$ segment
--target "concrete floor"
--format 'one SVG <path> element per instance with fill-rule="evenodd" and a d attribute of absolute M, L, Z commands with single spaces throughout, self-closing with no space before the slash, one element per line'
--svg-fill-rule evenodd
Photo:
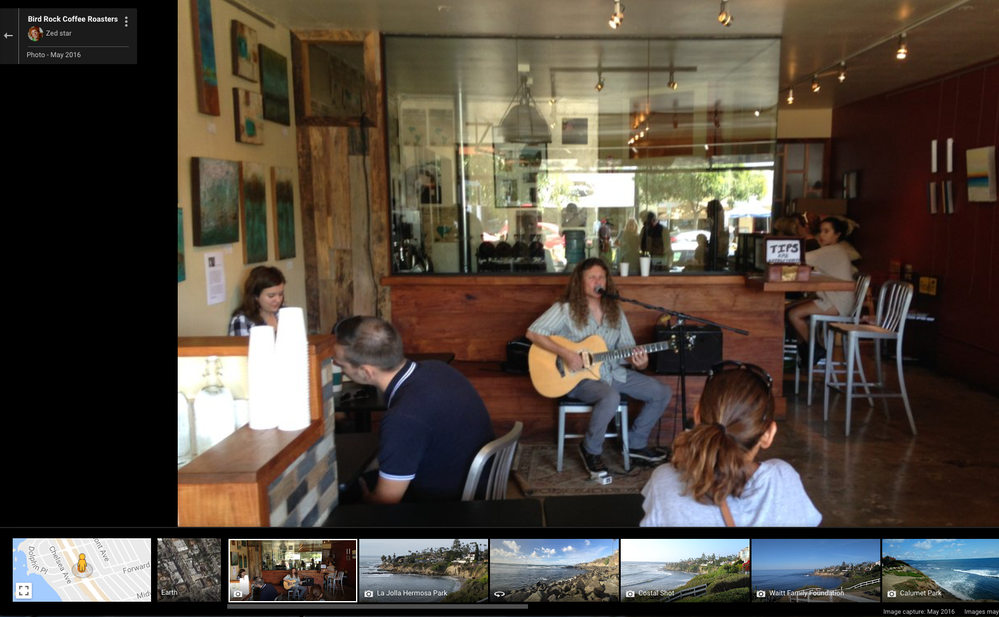
<path fill-rule="evenodd" d="M 999 455 L 995 446 L 999 427 L 999 398 L 929 369 L 906 364 L 905 377 L 918 435 L 912 435 L 901 399 L 887 399 L 889 412 L 885 411 L 884 400 L 875 399 L 873 409 L 864 399 L 854 399 L 850 437 L 845 437 L 845 398 L 833 392 L 831 396 L 829 422 L 823 422 L 822 387 L 816 383 L 811 407 L 807 405 L 804 383 L 798 396 L 794 395 L 793 372 L 787 375 L 784 387 L 788 403 L 788 418 L 780 424 L 775 443 L 761 458 L 780 458 L 795 466 L 814 505 L 823 515 L 822 526 L 865 527 L 996 526 L 999 501 Z M 898 387 L 893 364 L 887 371 L 892 387 Z M 868 377 L 874 375 L 873 360 L 865 363 Z"/>

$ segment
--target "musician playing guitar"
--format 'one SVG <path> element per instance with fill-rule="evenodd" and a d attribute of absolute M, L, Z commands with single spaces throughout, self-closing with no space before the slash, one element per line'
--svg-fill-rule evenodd
<path fill-rule="evenodd" d="M 290 590 L 294 589 L 298 590 L 301 595 L 299 597 L 305 597 L 306 588 L 300 585 L 299 574 L 297 568 L 292 568 L 290 574 L 285 576 L 282 582 L 285 590 Z"/>
<path fill-rule="evenodd" d="M 567 371 L 584 370 L 589 358 L 560 344 L 550 337 L 557 336 L 573 341 L 580 341 L 595 334 L 601 337 L 610 349 L 635 347 L 629 358 L 603 362 L 600 367 L 600 379 L 584 379 L 567 394 L 571 397 L 594 405 L 588 430 L 580 449 L 587 470 L 595 477 L 607 471 L 601 458 L 604 435 L 609 422 L 614 418 L 622 393 L 646 403 L 630 428 L 628 449 L 631 457 L 649 462 L 660 462 L 665 459 L 665 454 L 649 448 L 647 444 L 652 429 L 662 416 L 672 394 L 669 387 L 639 372 L 648 366 L 649 359 L 645 350 L 637 346 L 624 313 L 616 300 L 602 295 L 599 290 L 612 294 L 616 293 L 606 265 L 600 258 L 590 258 L 576 265 L 564 296 L 530 326 L 526 336 L 535 345 L 558 356 Z M 628 363 L 636 370 L 625 370 Z"/>

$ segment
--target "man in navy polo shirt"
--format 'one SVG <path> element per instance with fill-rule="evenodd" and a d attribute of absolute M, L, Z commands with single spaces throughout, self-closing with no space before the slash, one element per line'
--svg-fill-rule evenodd
<path fill-rule="evenodd" d="M 392 325 L 380 318 L 356 316 L 340 322 L 335 329 L 337 339 L 334 350 L 334 360 L 352 380 L 362 384 L 374 385 L 384 392 L 388 409 L 380 425 L 379 476 L 375 490 L 369 491 L 362 478 L 361 487 L 367 503 L 397 503 L 401 501 L 460 500 L 471 462 L 481 447 L 494 439 L 490 418 L 481 398 L 464 376 L 446 364 L 434 361 L 415 363 L 403 357 L 401 337 Z"/>

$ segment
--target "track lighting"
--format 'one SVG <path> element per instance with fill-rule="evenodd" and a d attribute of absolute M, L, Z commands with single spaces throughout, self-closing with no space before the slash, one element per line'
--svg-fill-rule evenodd
<path fill-rule="evenodd" d="M 719 23 L 725 26 L 730 26 L 733 18 L 731 13 L 727 9 L 727 4 L 728 0 L 722 0 L 721 5 L 720 11 L 718 17 Z"/>
<path fill-rule="evenodd" d="M 789 88 L 789 92 L 788 94 L 787 101 L 788 105 L 793 104 L 794 100 L 793 93 L 793 87 Z"/>
<path fill-rule="evenodd" d="M 896 52 L 896 58 L 900 60 L 906 59 L 908 50 L 907 49 L 906 33 L 903 32 L 899 38 L 898 48 Z"/>
<path fill-rule="evenodd" d="M 818 93 L 820 90 L 820 86 L 818 80 L 817 74 L 815 74 L 811 83 L 811 89 L 813 93 Z"/>
<path fill-rule="evenodd" d="M 598 74 L 598 81 L 596 85 L 595 86 L 595 90 L 598 92 L 602 91 L 604 87 L 605 83 L 602 74 Z"/>
<path fill-rule="evenodd" d="M 845 61 L 841 61 L 840 65 L 838 77 L 838 82 L 842 83 L 846 80 L 846 65 Z"/>
<path fill-rule="evenodd" d="M 622 24 L 624 16 L 624 7 L 619 0 L 615 0 L 615 7 L 614 12 L 607 24 L 613 29 L 617 29 Z"/>
<path fill-rule="evenodd" d="M 674 73 L 671 69 L 669 79 L 668 86 L 670 89 L 675 90 L 679 87 L 675 79 Z"/>

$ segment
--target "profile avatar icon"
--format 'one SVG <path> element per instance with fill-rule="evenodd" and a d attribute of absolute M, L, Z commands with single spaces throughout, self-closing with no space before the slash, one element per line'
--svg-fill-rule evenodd
<path fill-rule="evenodd" d="M 40 41 L 44 34 L 42 29 L 38 26 L 32 26 L 28 32 L 28 38 L 32 41 L 36 42 Z"/>
<path fill-rule="evenodd" d="M 78 571 L 82 573 L 86 571 L 86 565 L 85 554 L 81 553 L 79 557 L 78 567 Z"/>

